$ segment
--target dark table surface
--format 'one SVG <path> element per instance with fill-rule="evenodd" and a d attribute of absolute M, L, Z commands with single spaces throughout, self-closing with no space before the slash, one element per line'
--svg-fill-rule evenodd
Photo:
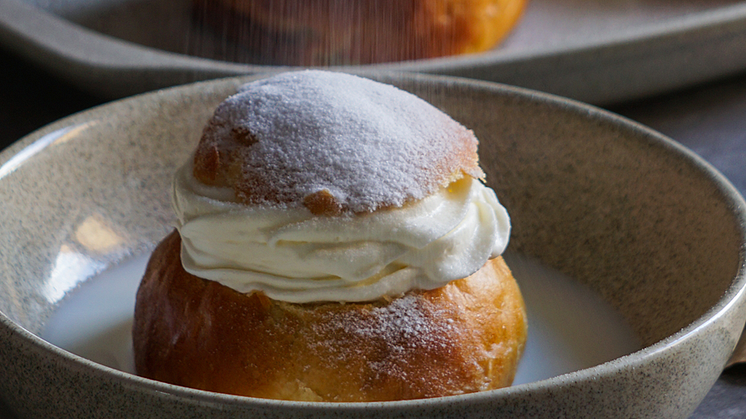
<path fill-rule="evenodd" d="M 746 73 L 680 91 L 631 103 L 617 104 L 606 108 L 660 131 L 696 152 L 729 178 L 742 194 L 746 194 Z M 73 87 L 24 62 L 14 55 L 0 48 L 0 150 L 34 130 L 58 119 L 107 101 Z M 746 418 L 746 366 L 736 366 L 724 372 L 691 418 Z M 0 418 L 14 418 L 0 400 Z"/>

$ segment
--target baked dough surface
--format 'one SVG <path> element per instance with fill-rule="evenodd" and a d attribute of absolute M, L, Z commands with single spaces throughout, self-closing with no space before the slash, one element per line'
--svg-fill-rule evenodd
<path fill-rule="evenodd" d="M 180 257 L 180 237 L 175 230 L 159 244 L 152 256 L 137 294 L 133 336 L 137 372 L 144 377 L 179 385 L 205 390 L 253 397 L 292 400 L 340 402 L 386 401 L 446 396 L 498 388 L 511 385 L 526 338 L 526 319 L 523 301 L 516 282 L 501 257 L 492 260 L 472 276 L 431 291 L 412 291 L 398 298 L 367 303 L 329 303 L 293 304 L 271 300 L 261 293 L 241 294 L 220 284 L 193 276 L 182 269 Z"/>
<path fill-rule="evenodd" d="M 478 141 L 473 132 L 421 98 L 393 86 L 348 74 L 309 70 L 284 73 L 246 84 L 219 105 L 205 127 L 193 158 L 193 177 L 200 185 L 233 190 L 237 201 L 251 206 L 292 207 L 304 205 L 316 215 L 336 215 L 344 212 L 365 213 L 388 207 L 400 207 L 406 203 L 425 198 L 466 175 L 480 179 L 485 176 L 478 163 Z"/>

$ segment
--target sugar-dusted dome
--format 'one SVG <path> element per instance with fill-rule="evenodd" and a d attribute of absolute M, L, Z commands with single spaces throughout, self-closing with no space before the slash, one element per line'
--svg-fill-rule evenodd
<path fill-rule="evenodd" d="M 427 102 L 398 88 L 349 74 L 309 70 L 282 74 L 243 85 L 239 92 L 220 104 L 205 129 L 194 158 L 194 176 L 206 185 L 232 187 L 239 201 L 250 204 L 282 204 L 290 207 L 304 205 L 316 213 L 333 214 L 345 211 L 368 212 L 384 207 L 400 206 L 409 201 L 423 198 L 465 174 L 480 178 L 484 174 L 478 166 L 477 141 L 472 132 Z"/>

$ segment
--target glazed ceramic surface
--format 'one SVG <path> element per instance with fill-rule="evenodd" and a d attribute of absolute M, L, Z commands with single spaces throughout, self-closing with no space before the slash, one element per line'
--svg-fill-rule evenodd
<path fill-rule="evenodd" d="M 594 103 L 609 103 L 661 92 L 737 72 L 746 68 L 746 2 L 737 0 L 603 0 L 530 0 L 523 19 L 505 42 L 495 49 L 483 54 L 365 67 L 389 70 L 393 69 L 467 77 L 518 85 Z M 207 53 L 205 58 L 183 55 L 196 43 L 211 41 L 193 36 L 195 30 L 190 26 L 191 0 L 0 0 L 0 42 L 24 57 L 82 88 L 112 98 L 213 77 L 262 72 L 277 69 L 267 66 L 234 64 Z M 217 46 L 226 42 L 218 38 Z"/>
<path fill-rule="evenodd" d="M 732 186 L 700 158 L 657 133 L 606 112 L 585 105 L 534 92 L 482 82 L 424 76 L 378 74 L 381 80 L 394 83 L 427 99 L 476 132 L 486 178 L 510 213 L 514 224 L 509 252 L 534 258 L 587 286 L 622 315 L 644 348 L 604 364 L 548 379 L 483 393 L 426 400 L 357 404 L 298 403 L 251 399 L 198 391 L 147 380 L 106 367 L 60 349 L 38 337 L 57 307 L 86 280 L 147 252 L 170 230 L 173 220 L 169 200 L 171 174 L 189 155 L 215 105 L 248 79 L 227 79 L 161 91 L 109 104 L 65 119 L 39 130 L 0 154 L 0 230 L 0 396 L 21 417 L 131 418 L 264 417 L 446 418 L 481 417 L 687 417 L 706 394 L 732 351 L 746 320 L 744 243 L 746 235 L 746 205 Z"/>

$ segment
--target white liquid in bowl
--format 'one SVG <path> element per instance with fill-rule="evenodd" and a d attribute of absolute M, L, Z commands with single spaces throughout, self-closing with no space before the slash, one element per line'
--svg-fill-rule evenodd
<path fill-rule="evenodd" d="M 533 260 L 514 255 L 506 255 L 505 258 L 521 288 L 528 312 L 529 329 L 527 345 L 514 384 L 531 382 L 594 366 L 638 350 L 641 346 L 631 329 L 617 312 L 592 291 L 564 275 L 545 267 Z M 131 337 L 132 318 L 136 291 L 149 256 L 143 255 L 116 266 L 82 285 L 64 300 L 48 321 L 42 338 L 68 351 L 98 363 L 127 372 L 134 373 Z"/>

